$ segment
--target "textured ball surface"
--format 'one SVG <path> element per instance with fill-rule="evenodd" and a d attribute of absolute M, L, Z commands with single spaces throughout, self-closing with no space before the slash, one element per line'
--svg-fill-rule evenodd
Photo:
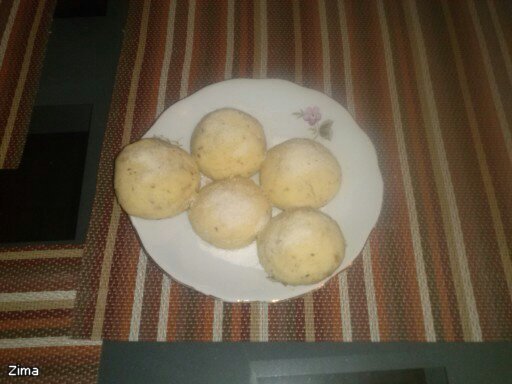
<path fill-rule="evenodd" d="M 300 138 L 288 140 L 270 149 L 260 171 L 260 184 L 274 205 L 282 209 L 305 207 L 319 208 L 328 203 L 337 193 L 341 184 L 341 168 L 336 159 L 326 147 L 313 140 Z"/>
<path fill-rule="evenodd" d="M 125 146 L 116 159 L 115 166 L 114 186 L 118 201 L 122 208 L 130 215 L 148 219 L 160 219 L 174 216 L 186 210 L 199 189 L 200 176 L 198 168 L 191 156 L 179 147 L 159 139 L 143 139 Z"/>
<path fill-rule="evenodd" d="M 202 119 L 194 130 L 191 141 L 191 152 L 202 173 L 214 180 L 219 180 L 235 176 L 248 177 L 256 173 L 260 168 L 266 153 L 266 140 L 261 124 L 254 117 L 235 109 L 225 108 L 211 112 Z"/>
<path fill-rule="evenodd" d="M 272 219 L 258 237 L 257 243 L 259 260 L 268 275 L 276 280 L 288 285 L 302 285 L 316 283 L 331 275 L 339 266 L 344 258 L 345 250 L 345 242 L 341 231 L 336 221 L 320 211 L 308 208 L 301 208 L 283 212 Z"/>
<path fill-rule="evenodd" d="M 189 212 L 189 220 L 195 232 L 205 241 L 219 248 L 234 249 L 243 247 L 251 243 L 265 226 L 271 218 L 271 204 L 257 185 L 249 179 L 241 178 L 235 178 L 214 182 L 201 189 Z"/>

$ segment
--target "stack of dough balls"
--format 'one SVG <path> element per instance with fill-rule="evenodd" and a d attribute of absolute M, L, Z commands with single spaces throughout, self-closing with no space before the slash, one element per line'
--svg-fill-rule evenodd
<path fill-rule="evenodd" d="M 116 158 L 115 167 L 114 186 L 118 201 L 124 210 L 131 215 L 147 219 L 160 219 L 174 216 L 188 209 L 199 187 L 200 177 L 198 167 L 189 154 L 177 146 L 160 139 L 143 139 L 126 146 Z"/>
<path fill-rule="evenodd" d="M 247 246 L 256 239 L 259 260 L 269 277 L 285 284 L 295 285 L 316 283 L 331 275 L 339 266 L 344 258 L 345 242 L 337 222 L 317 209 L 328 203 L 339 190 L 341 182 L 341 169 L 336 159 L 326 147 L 315 141 L 307 139 L 291 139 L 272 148 L 267 152 L 264 131 L 259 121 L 248 114 L 232 108 L 223 108 L 205 115 L 195 128 L 191 138 L 191 154 L 166 141 L 158 139 L 144 139 L 126 146 L 116 159 L 114 184 L 119 203 L 128 214 L 148 219 L 158 219 L 175 216 L 189 209 L 188 215 L 192 228 L 199 237 L 216 247 L 227 249 L 235 249 Z M 212 181 L 199 190 L 201 172 Z M 284 211 L 272 219 L 272 204 Z M 248 178 L 259 172 L 261 187 Z"/>

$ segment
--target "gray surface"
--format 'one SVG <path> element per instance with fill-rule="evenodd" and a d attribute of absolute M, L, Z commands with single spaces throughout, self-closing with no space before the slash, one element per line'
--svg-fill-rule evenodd
<path fill-rule="evenodd" d="M 54 18 L 52 25 L 36 101 L 36 105 L 93 104 L 88 146 L 75 239 L 73 243 L 81 244 L 85 241 L 95 190 L 100 151 L 107 122 L 115 76 L 123 35 L 123 29 L 126 17 L 128 2 L 123 0 L 109 0 L 106 17 L 66 18 Z M 62 128 L 55 124 L 55 130 L 61 132 Z M 68 126 L 68 132 L 73 131 L 74 127 Z M 47 243 L 63 243 L 61 242 L 43 242 Z"/>
<path fill-rule="evenodd" d="M 103 346 L 99 379 L 100 383 L 255 383 L 273 377 L 311 375 L 310 383 L 315 384 L 314 377 L 323 374 L 370 371 L 382 371 L 398 369 L 432 368 L 445 367 L 450 384 L 496 383 L 503 384 L 512 384 L 512 343 L 337 343 L 148 343 L 110 342 L 106 341 Z M 436 377 L 432 377 L 430 382 L 436 382 Z"/>

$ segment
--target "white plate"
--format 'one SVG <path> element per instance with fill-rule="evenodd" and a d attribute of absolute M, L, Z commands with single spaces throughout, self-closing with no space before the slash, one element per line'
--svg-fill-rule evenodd
<path fill-rule="evenodd" d="M 158 119 L 144 137 L 164 137 L 180 143 L 184 149 L 190 150 L 190 137 L 196 125 L 204 115 L 216 109 L 226 107 L 236 108 L 256 117 L 263 125 L 269 148 L 290 138 L 298 137 L 313 138 L 309 122 L 292 114 L 311 106 L 318 106 L 322 117 L 317 127 L 327 120 L 332 120 L 332 137 L 330 141 L 320 136 L 315 138 L 333 152 L 342 167 L 342 186 L 335 198 L 322 209 L 339 223 L 347 242 L 345 258 L 336 273 L 350 266 L 361 251 L 379 216 L 383 195 L 383 184 L 374 147 L 366 135 L 342 106 L 324 94 L 286 81 L 273 79 L 256 80 L 252 79 L 237 79 L 222 82 L 207 87 L 169 107 Z M 329 278 L 317 284 L 304 286 L 286 286 L 268 279 L 258 261 L 255 243 L 240 250 L 228 251 L 215 248 L 203 241 L 193 232 L 186 212 L 176 217 L 162 220 L 148 220 L 130 217 L 146 251 L 165 272 L 178 281 L 201 292 L 230 302 L 251 301 L 274 302 L 303 294 L 321 287 Z"/>

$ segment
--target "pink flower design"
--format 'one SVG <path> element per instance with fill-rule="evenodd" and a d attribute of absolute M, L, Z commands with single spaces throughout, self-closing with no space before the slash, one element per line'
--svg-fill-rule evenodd
<path fill-rule="evenodd" d="M 321 114 L 318 106 L 310 106 L 305 109 L 303 113 L 303 119 L 309 123 L 312 127 L 314 125 L 321 120 Z"/>

